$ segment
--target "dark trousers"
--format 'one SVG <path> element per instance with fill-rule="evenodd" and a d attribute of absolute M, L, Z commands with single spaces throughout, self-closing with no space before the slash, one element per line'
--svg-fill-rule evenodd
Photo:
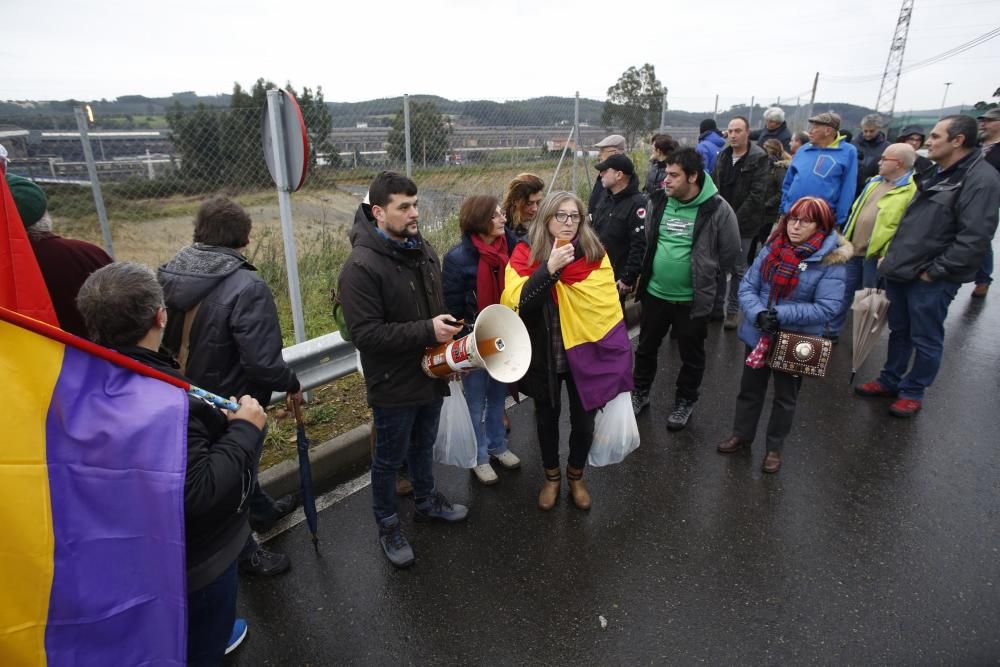
<path fill-rule="evenodd" d="M 262 449 L 258 451 L 254 466 L 251 491 L 247 500 L 251 517 L 262 522 L 274 521 L 277 515 L 277 511 L 274 500 L 263 490 L 258 481 L 258 470 Z M 246 561 L 260 548 L 251 532 L 239 556 L 239 561 Z M 269 428 L 265 425 L 261 437 L 262 443 L 267 434 Z"/>
<path fill-rule="evenodd" d="M 678 341 L 681 366 L 676 382 L 676 398 L 697 401 L 701 382 L 704 374 L 706 357 L 704 340 L 707 336 L 707 316 L 690 318 L 691 304 L 669 302 L 647 294 L 643 297 L 640 324 L 639 343 L 635 354 L 634 383 L 636 391 L 648 392 L 656 375 L 658 350 L 665 336 L 672 330 L 672 337 Z"/>
<path fill-rule="evenodd" d="M 565 380 L 570 406 L 570 430 L 568 464 L 574 468 L 581 469 L 585 467 L 593 439 L 596 410 L 586 411 L 583 407 L 574 382 L 570 374 L 566 373 L 558 376 L 555 394 L 557 401 L 553 404 L 535 398 L 535 409 L 536 425 L 543 465 L 547 469 L 555 469 L 560 467 L 559 447 L 559 421 L 561 410 L 561 385 Z"/>
<path fill-rule="evenodd" d="M 765 364 L 762 368 L 754 369 L 744 365 L 734 420 L 733 433 L 735 437 L 752 440 L 755 436 L 765 400 L 769 378 L 773 376 L 774 382 L 774 393 L 771 413 L 767 424 L 766 443 L 766 451 L 780 451 L 787 436 L 792 428 L 797 400 L 803 377 L 781 372 L 772 372 L 771 368 Z M 752 348 L 746 347 L 746 355 L 750 353 Z"/>
<path fill-rule="evenodd" d="M 373 412 L 376 440 L 371 469 L 371 482 L 374 515 L 377 523 L 381 523 L 397 514 L 398 502 L 396 491 L 397 474 L 403 463 L 407 463 L 413 486 L 414 498 L 417 503 L 435 494 L 435 484 L 433 473 L 433 446 L 436 439 L 443 402 L 442 398 L 435 398 L 432 402 L 418 406 L 402 407 L 374 407 Z"/>
<path fill-rule="evenodd" d="M 221 575 L 204 587 L 188 594 L 188 637 L 187 656 L 188 664 L 193 667 L 202 666 L 216 666 L 221 664 L 233 629 L 236 613 L 237 585 L 237 565 L 234 561 Z"/>

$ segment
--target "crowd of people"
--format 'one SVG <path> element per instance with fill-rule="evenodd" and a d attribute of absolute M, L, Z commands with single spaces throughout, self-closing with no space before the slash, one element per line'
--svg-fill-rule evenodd
<path fill-rule="evenodd" d="M 467 334 L 484 308 L 500 303 L 517 312 L 531 336 L 531 362 L 522 380 L 508 387 L 480 369 L 460 376 L 477 443 L 474 477 L 487 486 L 499 482 L 498 470 L 517 468 L 522 460 L 509 448 L 505 396 L 522 393 L 532 398 L 543 473 L 536 506 L 550 511 L 563 493 L 559 422 L 565 388 L 570 420 L 565 475 L 571 504 L 585 512 L 594 502 L 583 479 L 599 410 L 626 391 L 636 418 L 649 407 L 662 341 L 670 333 L 679 357 L 673 405 L 661 410 L 667 430 L 683 430 L 692 419 L 708 359 L 704 344 L 713 321 L 736 334 L 746 347 L 731 436 L 716 447 L 721 454 L 734 454 L 754 442 L 771 378 L 774 385 L 762 470 L 778 472 L 804 377 L 772 368 L 759 353 L 762 341 L 786 330 L 838 340 L 858 288 L 883 288 L 889 299 L 887 360 L 879 376 L 855 387 L 858 396 L 892 398 L 888 413 L 903 419 L 917 414 L 940 366 L 946 312 L 961 283 L 975 282 L 974 298 L 987 296 L 992 272 L 991 244 L 1000 208 L 1000 110 L 943 118 L 928 132 L 910 125 L 890 144 L 876 115 L 864 118 L 858 139 L 849 142 L 836 112 L 811 116 L 807 133 L 791 133 L 779 107 L 764 114 L 765 128 L 754 133 L 747 119 L 736 115 L 721 133 L 713 120 L 703 121 L 697 146 L 683 147 L 667 134 L 655 134 L 644 185 L 620 134 L 598 142 L 597 176 L 588 204 L 571 192 L 546 192 L 543 178 L 526 172 L 512 179 L 502 196 L 470 195 L 459 208 L 460 241 L 441 258 L 420 232 L 417 183 L 404 175 L 383 171 L 374 180 L 350 230 L 352 250 L 340 273 L 337 291 L 346 331 L 358 349 L 374 421 L 371 478 L 373 512 L 382 551 L 394 567 L 408 567 L 416 557 L 401 528 L 398 473 L 405 463 L 417 521 L 463 522 L 469 508 L 450 501 L 435 483 L 432 454 L 449 379 L 429 377 L 420 366 L 424 350 Z M 246 636 L 246 622 L 235 617 L 237 574 L 269 576 L 289 570 L 289 557 L 263 549 L 252 537 L 292 509 L 292 500 L 267 497 L 256 480 L 266 426 L 264 409 L 274 391 L 301 402 L 301 384 L 283 359 L 276 306 L 269 288 L 245 257 L 254 225 L 242 207 L 221 195 L 204 201 L 195 218 L 193 240 L 155 273 L 140 265 L 114 261 L 96 246 L 54 234 L 44 191 L 29 179 L 5 175 L 63 328 L 219 394 L 238 398 L 239 410 L 224 412 L 191 398 L 185 490 L 190 663 L 216 664 Z M 634 353 L 626 330 L 623 305 L 640 303 L 639 334 Z"/>

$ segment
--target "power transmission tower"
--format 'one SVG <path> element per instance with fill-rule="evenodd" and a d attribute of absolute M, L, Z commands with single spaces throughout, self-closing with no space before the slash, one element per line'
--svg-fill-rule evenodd
<path fill-rule="evenodd" d="M 892 117 L 901 73 L 905 48 L 914 0 L 903 0 L 897 24 L 892 40 L 883 76 L 876 106 L 876 112 L 888 119 Z"/>

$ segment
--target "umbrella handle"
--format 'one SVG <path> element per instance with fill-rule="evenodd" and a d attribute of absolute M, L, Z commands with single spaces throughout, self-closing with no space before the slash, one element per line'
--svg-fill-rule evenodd
<path fill-rule="evenodd" d="M 298 426 L 303 426 L 304 424 L 301 412 L 301 404 L 293 400 L 291 394 L 286 394 L 286 408 L 294 413 L 295 421 Z"/>

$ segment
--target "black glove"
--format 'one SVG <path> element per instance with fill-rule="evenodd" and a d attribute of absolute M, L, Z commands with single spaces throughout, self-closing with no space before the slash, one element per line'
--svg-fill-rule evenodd
<path fill-rule="evenodd" d="M 776 311 L 772 309 L 760 312 L 757 317 L 757 327 L 764 332 L 773 335 L 777 333 L 779 328 L 778 320 Z"/>

